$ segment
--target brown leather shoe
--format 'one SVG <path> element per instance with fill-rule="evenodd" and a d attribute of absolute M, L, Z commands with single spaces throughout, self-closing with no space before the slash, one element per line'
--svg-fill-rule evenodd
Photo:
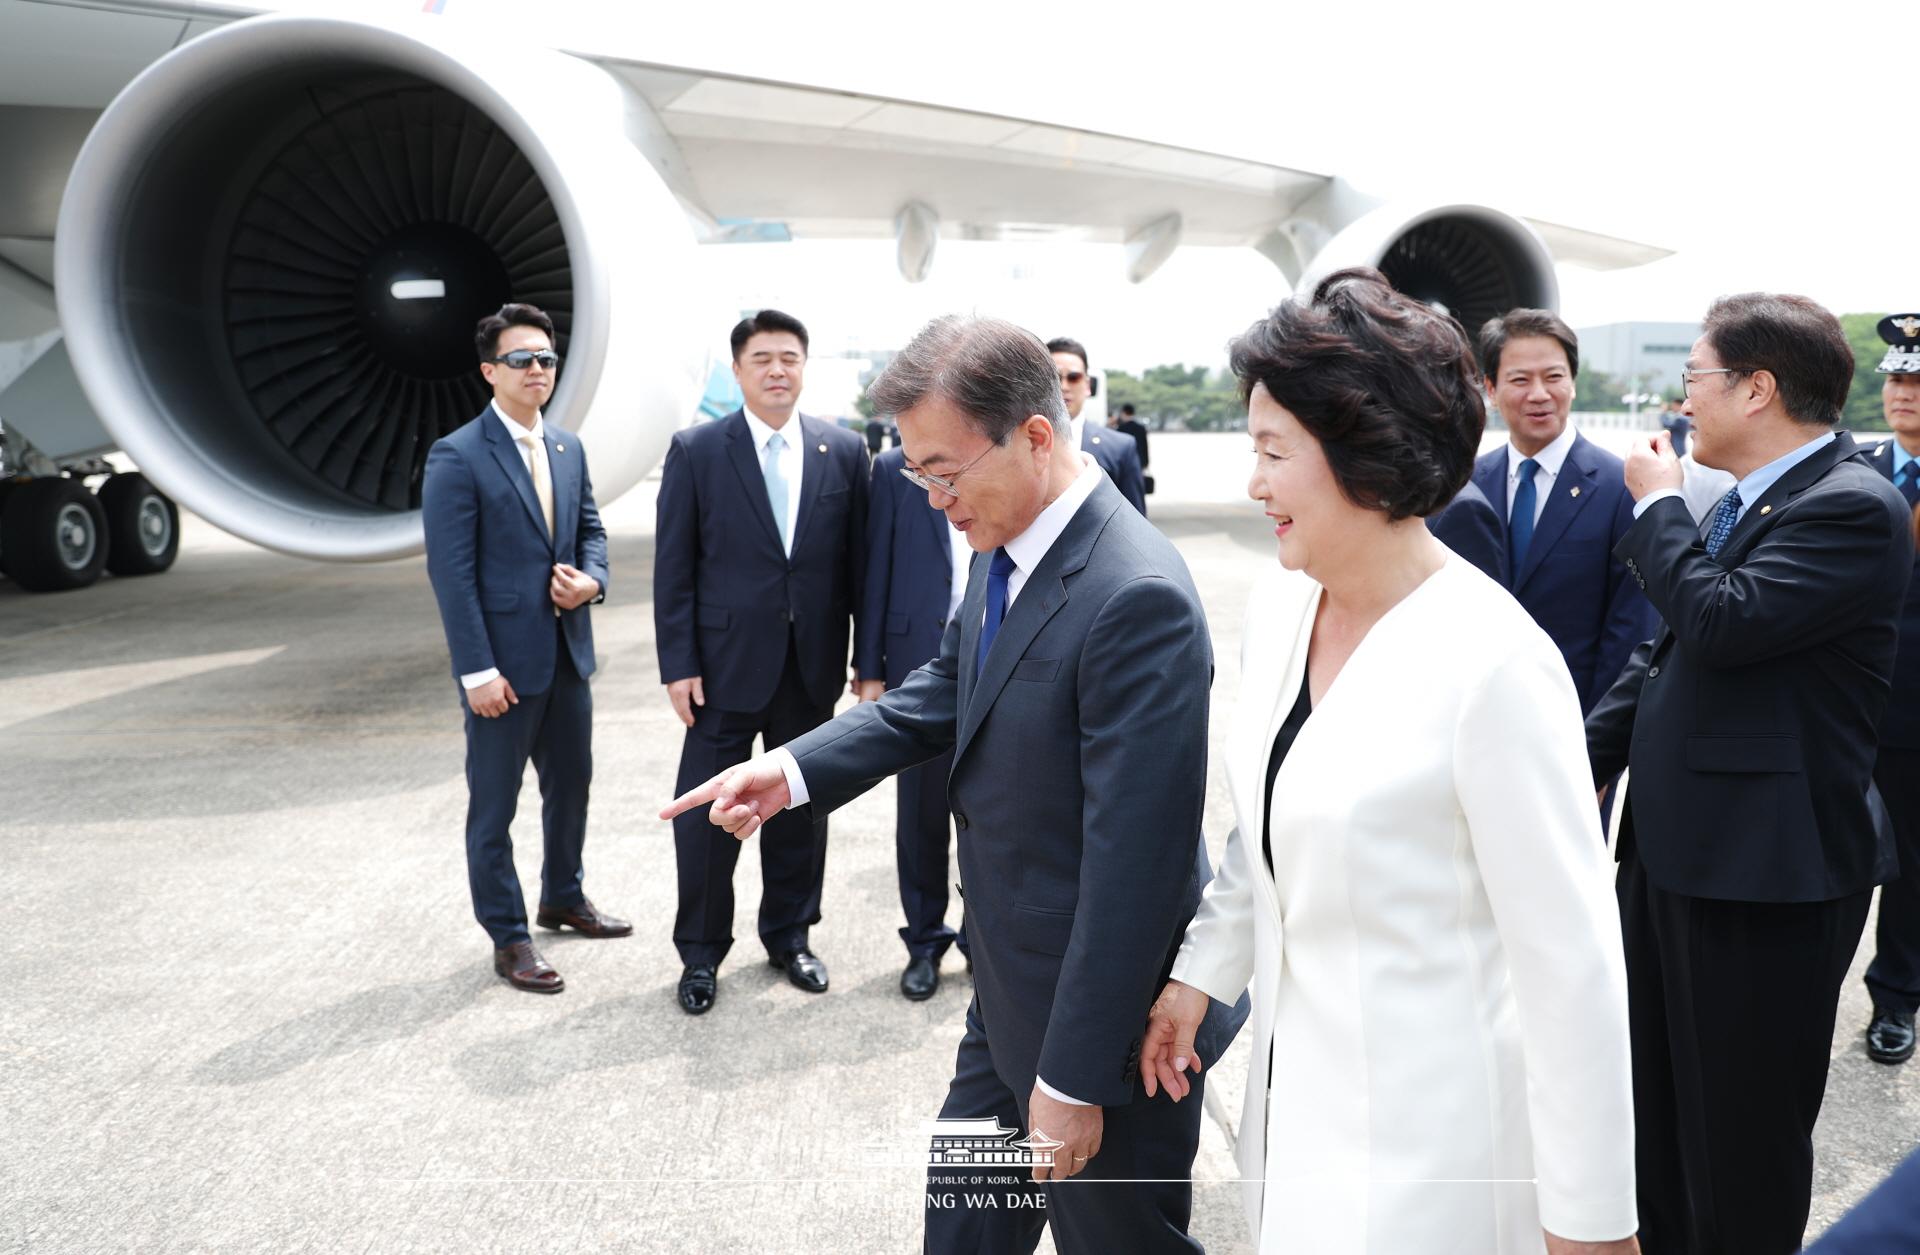
<path fill-rule="evenodd" d="M 494 951 L 495 971 L 516 988 L 533 992 L 552 994 L 564 991 L 564 981 L 554 968 L 539 954 L 530 941 L 522 941 Z"/>
<path fill-rule="evenodd" d="M 632 926 L 629 922 L 603 913 L 584 897 L 579 907 L 573 908 L 553 907 L 543 904 L 537 909 L 536 922 L 540 927 L 557 931 L 565 927 L 571 927 L 586 937 L 599 938 L 623 937 L 631 934 Z"/>

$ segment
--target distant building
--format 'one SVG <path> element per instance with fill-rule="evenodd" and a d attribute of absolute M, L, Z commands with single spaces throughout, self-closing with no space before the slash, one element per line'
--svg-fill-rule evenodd
<path fill-rule="evenodd" d="M 1700 324 L 1689 322 L 1641 322 L 1635 321 L 1577 329 L 1582 370 L 1591 370 L 1611 376 L 1624 390 L 1676 395 L 1681 391 L 1680 371 L 1701 331 Z"/>

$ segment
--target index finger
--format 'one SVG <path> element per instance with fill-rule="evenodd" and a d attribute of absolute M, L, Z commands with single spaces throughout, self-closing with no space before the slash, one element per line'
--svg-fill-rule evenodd
<path fill-rule="evenodd" d="M 701 785 L 675 799 L 670 805 L 659 812 L 659 819 L 669 820 L 697 806 L 711 803 L 720 796 L 726 773 L 722 772 Z"/>

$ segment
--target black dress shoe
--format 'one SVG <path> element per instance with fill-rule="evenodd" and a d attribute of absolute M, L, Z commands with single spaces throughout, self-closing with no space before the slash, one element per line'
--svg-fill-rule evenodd
<path fill-rule="evenodd" d="M 930 957 L 915 957 L 907 964 L 900 981 L 901 993 L 910 1000 L 919 1001 L 928 999 L 937 991 L 940 980 L 938 966 Z"/>
<path fill-rule="evenodd" d="M 1876 1005 L 1874 1016 L 1867 1030 L 1867 1051 L 1870 1058 L 1879 1063 L 1893 1065 L 1902 1063 L 1911 1058 L 1915 1050 L 1915 1016 L 1914 1012 L 1888 1009 Z"/>
<path fill-rule="evenodd" d="M 495 971 L 516 988 L 532 992 L 554 994 L 564 990 L 564 981 L 553 967 L 539 954 L 530 941 L 522 941 L 494 951 Z"/>
<path fill-rule="evenodd" d="M 599 911 L 591 902 L 583 898 L 579 907 L 553 907 L 543 904 L 537 909 L 536 922 L 540 927 L 557 931 L 565 927 L 571 927 L 585 936 L 595 938 L 623 937 L 631 934 L 632 927 L 630 923 Z"/>
<path fill-rule="evenodd" d="M 688 1015 L 701 1015 L 711 1009 L 717 997 L 716 968 L 709 966 L 686 966 L 678 983 L 677 995 L 680 1006 Z"/>
<path fill-rule="evenodd" d="M 824 962 L 806 948 L 803 947 L 768 957 L 770 966 L 785 971 L 790 983 L 807 992 L 822 993 L 828 990 L 828 974 Z"/>

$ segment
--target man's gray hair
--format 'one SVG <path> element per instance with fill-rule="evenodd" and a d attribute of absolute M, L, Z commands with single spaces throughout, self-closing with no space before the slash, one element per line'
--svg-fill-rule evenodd
<path fill-rule="evenodd" d="M 1030 332 L 1004 320 L 950 314 L 930 322 L 905 346 L 868 390 L 877 414 L 896 416 L 937 395 L 956 406 L 971 426 L 999 445 L 1033 415 L 1049 418 L 1059 439 L 1067 438 L 1070 428 L 1055 366 L 1042 341 Z"/>

